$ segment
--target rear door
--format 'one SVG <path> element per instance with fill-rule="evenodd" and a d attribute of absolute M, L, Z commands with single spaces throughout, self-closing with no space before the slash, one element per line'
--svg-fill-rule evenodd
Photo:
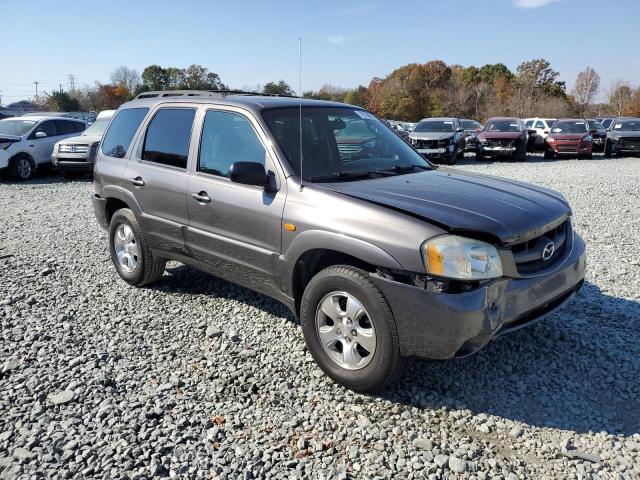
<path fill-rule="evenodd" d="M 184 245 L 182 229 L 187 226 L 189 221 L 186 202 L 186 191 L 188 178 L 187 167 L 190 148 L 192 130 L 198 109 L 190 104 L 164 104 L 155 110 L 138 141 L 134 154 L 127 164 L 125 174 L 127 185 L 139 204 L 142 211 L 142 222 L 149 241 L 154 248 L 170 251 L 183 252 Z"/>
<path fill-rule="evenodd" d="M 282 175 L 268 147 L 269 142 L 255 119 L 241 110 L 230 107 L 216 107 L 205 112 L 201 130 L 198 156 L 193 164 L 187 195 L 189 226 L 185 235 L 187 247 L 195 257 L 206 261 L 218 275 L 263 292 L 277 291 L 274 275 L 274 263 L 281 251 L 282 217 L 286 194 Z M 275 192 L 267 192 L 263 187 L 234 183 L 228 178 L 230 165 L 239 161 L 262 162 L 275 184 L 282 186 Z"/>

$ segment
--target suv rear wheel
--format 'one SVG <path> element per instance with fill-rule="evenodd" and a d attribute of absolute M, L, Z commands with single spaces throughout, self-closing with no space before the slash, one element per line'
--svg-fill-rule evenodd
<path fill-rule="evenodd" d="M 398 335 L 394 317 L 384 296 L 371 279 L 367 272 L 354 267 L 341 265 L 324 269 L 311 279 L 303 295 L 300 314 L 303 334 L 311 355 L 323 371 L 335 381 L 355 391 L 364 392 L 379 390 L 395 380 L 399 374 L 402 359 L 400 355 Z"/>
<path fill-rule="evenodd" d="M 128 208 L 116 210 L 111 219 L 109 229 L 109 242 L 111 258 L 120 277 L 128 283 L 135 286 L 143 286 L 157 281 L 164 273 L 166 261 L 154 258 L 145 241 L 142 229 L 134 213 Z"/>

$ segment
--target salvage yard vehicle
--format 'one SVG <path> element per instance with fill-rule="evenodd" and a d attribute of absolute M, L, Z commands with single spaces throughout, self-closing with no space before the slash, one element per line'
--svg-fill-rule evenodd
<path fill-rule="evenodd" d="M 365 392 L 382 388 L 399 375 L 405 356 L 446 359 L 471 355 L 499 336 L 528 325 L 561 307 L 581 287 L 585 273 L 585 244 L 572 228 L 571 208 L 561 193 L 521 182 L 435 167 L 367 110 L 335 102 L 219 92 L 147 92 L 120 107 L 105 134 L 96 157 L 93 208 L 99 224 L 108 230 L 108 247 L 115 270 L 124 281 L 139 287 L 160 280 L 168 260 L 183 262 L 272 297 L 286 304 L 300 320 L 308 350 L 325 374 L 353 390 Z M 367 146 L 367 156 L 344 149 L 338 139 L 349 138 L 349 144 Z"/>
<path fill-rule="evenodd" d="M 480 161 L 488 156 L 494 158 L 510 158 L 521 161 L 526 161 L 526 157 L 528 148 L 529 134 L 527 129 L 521 119 L 512 117 L 492 117 L 487 120 L 485 127 L 478 135 L 478 142 L 476 152 L 476 160 Z"/>
<path fill-rule="evenodd" d="M 79 174 L 93 172 L 94 161 L 99 143 L 115 111 L 116 110 L 105 110 L 100 113 L 90 127 L 83 131 L 81 135 L 67 138 L 55 144 L 53 150 L 51 158 L 53 165 L 58 167 L 63 175 L 68 178 L 74 177 Z"/>
<path fill-rule="evenodd" d="M 465 138 L 465 151 L 475 151 L 477 147 L 478 135 L 479 132 L 482 131 L 482 125 L 478 121 L 470 119 L 460 119 L 461 126 L 464 130 Z"/>
<path fill-rule="evenodd" d="M 588 121 L 580 119 L 560 119 L 554 124 L 552 129 L 546 140 L 544 155 L 545 159 L 555 158 L 557 156 L 571 156 L 590 159 L 592 155 L 593 139 L 591 134 L 597 131 L 594 129 L 590 131 Z"/>
<path fill-rule="evenodd" d="M 455 164 L 456 160 L 464 158 L 465 142 L 464 130 L 458 118 L 428 118 L 420 121 L 415 128 L 409 135 L 409 142 L 415 147 L 417 151 L 430 160 L 437 162 L 441 161 L 449 165 Z"/>
<path fill-rule="evenodd" d="M 59 140 L 74 136 L 86 129 L 86 123 L 75 119 L 55 116 L 45 116 L 31 115 L 23 117 L 16 117 L 0 120 L 0 170 L 7 168 L 10 175 L 19 180 L 29 180 L 38 168 L 46 164 L 50 164 L 54 144 Z"/>
<path fill-rule="evenodd" d="M 534 118 L 528 118 L 524 120 L 527 129 L 535 130 L 536 134 L 533 143 L 532 147 L 538 149 L 544 148 L 545 144 L 545 140 L 550 132 L 552 125 L 558 120 L 551 118 L 542 118 L 536 117 Z"/>
<path fill-rule="evenodd" d="M 636 154 L 640 152 L 640 118 L 616 118 L 610 125 L 605 142 L 605 147 L 604 151 L 605 155 L 609 157 L 623 153 L 632 154 Z"/>
<path fill-rule="evenodd" d="M 606 128 L 598 121 L 595 119 L 587 119 L 588 127 L 591 133 L 593 141 L 593 150 L 603 151 L 605 143 L 607 132 Z"/>

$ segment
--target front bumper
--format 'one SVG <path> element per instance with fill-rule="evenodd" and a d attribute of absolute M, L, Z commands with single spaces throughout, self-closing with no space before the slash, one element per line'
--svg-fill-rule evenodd
<path fill-rule="evenodd" d="M 439 359 L 467 356 L 476 352 L 498 336 L 539 320 L 561 306 L 582 286 L 586 267 L 586 255 L 584 241 L 575 234 L 571 250 L 562 262 L 548 274 L 526 278 L 502 278 L 468 292 L 455 294 L 433 292 L 414 286 L 375 276 L 375 281 L 388 300 L 396 321 L 402 355 Z"/>
<path fill-rule="evenodd" d="M 3 169 L 8 167 L 10 158 L 10 154 L 5 150 L 1 148 L 0 149 L 0 169 Z"/>
<path fill-rule="evenodd" d="M 91 148 L 89 151 L 81 153 L 72 153 L 66 152 L 62 153 L 55 151 L 52 154 L 51 159 L 53 165 L 63 170 L 67 170 L 89 172 L 93 171 L 94 161 L 95 156 L 92 153 Z"/>
<path fill-rule="evenodd" d="M 503 146 L 487 146 L 481 145 L 480 149 L 483 155 L 490 156 L 511 156 L 516 154 L 517 148 L 516 146 L 505 147 Z"/>
<path fill-rule="evenodd" d="M 99 225 L 104 229 L 108 229 L 109 225 L 107 220 L 106 199 L 102 198 L 97 194 L 92 194 L 91 198 L 95 217 Z"/>
<path fill-rule="evenodd" d="M 561 156 L 565 155 L 569 156 L 574 155 L 583 155 L 588 154 L 592 152 L 592 145 L 581 145 L 571 150 L 565 149 L 567 150 L 561 150 L 558 145 L 549 144 L 552 151 L 557 155 Z"/>

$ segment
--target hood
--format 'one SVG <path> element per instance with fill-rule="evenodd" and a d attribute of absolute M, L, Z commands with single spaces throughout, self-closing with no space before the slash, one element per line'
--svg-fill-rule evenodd
<path fill-rule="evenodd" d="M 455 135 L 455 132 L 412 132 L 409 136 L 410 138 L 420 140 L 443 140 L 451 138 Z"/>
<path fill-rule="evenodd" d="M 479 133 L 481 137 L 492 140 L 496 140 L 503 139 L 512 140 L 520 138 L 523 132 L 490 132 L 484 131 Z"/>
<path fill-rule="evenodd" d="M 317 185 L 317 186 L 401 211 L 430 221 L 452 232 L 477 234 L 496 238 L 503 243 L 515 243 L 540 235 L 539 229 L 560 218 L 571 214 L 570 207 L 560 193 L 547 189 L 512 180 L 471 173 L 462 173 L 456 170 L 441 169 L 378 179 Z"/>
<path fill-rule="evenodd" d="M 5 143 L 13 143 L 18 142 L 21 140 L 21 136 L 7 135 L 0 134 L 0 142 Z"/>
<path fill-rule="evenodd" d="M 576 141 L 580 140 L 588 134 L 587 132 L 582 132 L 584 133 L 553 133 L 548 136 L 551 138 L 553 138 L 557 140 L 571 140 Z"/>
<path fill-rule="evenodd" d="M 71 137 L 63 139 L 58 142 L 60 144 L 85 144 L 90 145 L 94 143 L 100 142 L 102 135 L 81 135 L 79 136 Z"/>
<path fill-rule="evenodd" d="M 640 137 L 640 131 L 634 130 L 619 130 L 617 131 L 609 131 L 608 133 L 610 137 L 618 138 L 631 137 Z"/>

